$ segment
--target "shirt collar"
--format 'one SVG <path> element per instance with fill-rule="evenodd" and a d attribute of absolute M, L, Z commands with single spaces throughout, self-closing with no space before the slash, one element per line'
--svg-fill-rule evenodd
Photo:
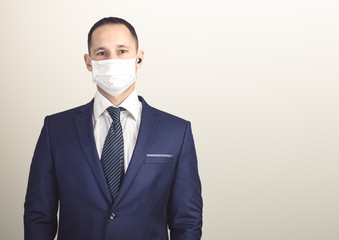
<path fill-rule="evenodd" d="M 97 91 L 95 96 L 94 99 L 93 111 L 93 115 L 95 122 L 100 116 L 100 115 L 104 113 L 108 107 L 112 106 L 115 107 L 121 107 L 128 111 L 132 116 L 135 120 L 137 120 L 139 116 L 139 100 L 135 89 L 119 106 L 115 106 L 105 97 L 98 91 Z"/>

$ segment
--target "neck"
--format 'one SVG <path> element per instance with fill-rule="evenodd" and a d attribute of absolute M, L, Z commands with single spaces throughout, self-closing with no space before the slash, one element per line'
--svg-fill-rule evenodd
<path fill-rule="evenodd" d="M 119 95 L 117 96 L 113 96 L 109 94 L 104 91 L 99 87 L 97 86 L 98 91 L 111 102 L 114 106 L 118 106 L 132 93 L 135 89 L 135 83 L 133 83 L 128 89 Z"/>

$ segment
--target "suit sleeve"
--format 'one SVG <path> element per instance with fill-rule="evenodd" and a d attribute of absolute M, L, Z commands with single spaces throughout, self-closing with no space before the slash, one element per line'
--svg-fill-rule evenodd
<path fill-rule="evenodd" d="M 193 137 L 190 124 L 188 121 L 184 139 L 182 145 L 181 153 L 179 157 L 175 178 L 172 186 L 168 209 L 168 223 L 170 231 L 170 240 L 197 240 L 201 239 L 202 217 L 202 208 L 201 185 L 198 173 L 197 160 Z"/>
<path fill-rule="evenodd" d="M 48 118 L 47 116 L 35 149 L 31 165 L 25 202 L 24 218 L 25 240 L 53 240 L 57 230 L 58 195 L 54 163 L 50 146 L 49 133 Z"/>

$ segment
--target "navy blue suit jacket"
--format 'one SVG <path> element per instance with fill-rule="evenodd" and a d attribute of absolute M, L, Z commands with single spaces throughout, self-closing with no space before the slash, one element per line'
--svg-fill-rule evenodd
<path fill-rule="evenodd" d="M 58 240 L 163 240 L 168 239 L 167 226 L 170 230 L 170 240 L 197 240 L 201 238 L 202 216 L 202 208 L 201 187 L 198 174 L 196 154 L 191 129 L 189 122 L 151 107 L 140 97 L 142 104 L 142 114 L 139 133 L 134 152 L 121 186 L 118 196 L 113 203 L 98 156 L 93 133 L 92 115 L 93 109 L 93 101 L 83 106 L 46 117 L 33 157 L 30 171 L 25 204 L 24 223 L 26 240 L 53 240 L 58 229 Z M 59 222 L 56 217 L 59 208 Z"/>

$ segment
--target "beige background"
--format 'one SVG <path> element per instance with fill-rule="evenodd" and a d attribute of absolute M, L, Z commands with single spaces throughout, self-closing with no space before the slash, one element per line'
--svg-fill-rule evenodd
<path fill-rule="evenodd" d="M 339 108 L 339 46 L 339 2 L 335 0 L 295 0 L 185 1 L 181 0 L 161 1 L 152 0 L 144 1 L 81 0 L 74 1 L 0 0 L 0 25 L 1 157 L 1 172 L 0 239 L 23 239 L 23 206 L 31 157 L 45 116 L 86 103 L 94 96 L 95 87 L 83 61 L 83 55 L 86 51 L 86 40 L 89 29 L 99 19 L 106 16 L 120 16 L 131 22 L 136 28 L 145 56 L 143 68 L 139 71 L 137 83 L 138 93 L 144 96 L 150 104 L 191 121 L 199 159 L 200 173 L 203 185 L 204 211 L 203 239 L 262 240 L 339 240 L 339 173 Z"/>

